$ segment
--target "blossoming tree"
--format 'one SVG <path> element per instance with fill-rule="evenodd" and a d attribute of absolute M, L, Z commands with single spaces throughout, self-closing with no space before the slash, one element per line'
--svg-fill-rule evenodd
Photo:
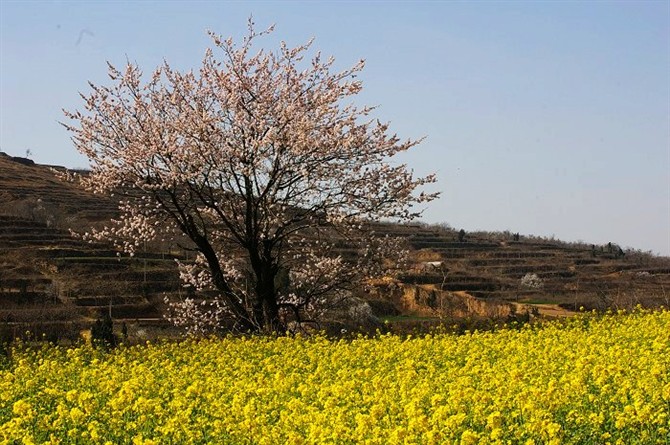
<path fill-rule="evenodd" d="M 90 84 L 92 91 L 84 96 L 85 111 L 65 111 L 74 144 L 90 161 L 91 173 L 78 179 L 91 191 L 119 196 L 121 216 L 106 228 L 86 234 L 90 238 L 116 240 L 131 255 L 139 244 L 174 231 L 187 237 L 198 255 L 195 262 L 180 265 L 183 281 L 199 290 L 214 290 L 219 297 L 204 309 L 191 302 L 181 315 L 208 318 L 213 324 L 223 316 L 235 321 L 238 330 L 284 330 L 283 312 L 299 320 L 312 310 L 342 295 L 342 290 L 375 269 L 367 259 L 381 260 L 377 252 L 389 248 L 376 237 L 352 236 L 353 230 L 365 229 L 365 221 L 384 219 L 409 220 L 418 216 L 415 205 L 434 199 L 438 194 L 418 192 L 421 186 L 436 181 L 433 175 L 416 179 L 406 165 L 390 163 L 392 157 L 417 145 L 419 141 L 402 141 L 389 133 L 388 125 L 369 118 L 373 108 L 344 103 L 362 90 L 356 75 L 363 67 L 362 61 L 346 71 L 333 72 L 333 58 L 323 61 L 318 52 L 307 60 L 311 42 L 291 49 L 282 43 L 276 51 L 252 50 L 258 38 L 272 31 L 256 32 L 250 20 L 248 34 L 240 45 L 210 33 L 216 48 L 207 50 L 199 72 L 177 72 L 165 61 L 146 81 L 137 65 L 129 64 L 121 71 L 109 64 L 110 87 Z M 344 259 L 336 248 L 336 239 L 366 240 L 357 260 Z"/>

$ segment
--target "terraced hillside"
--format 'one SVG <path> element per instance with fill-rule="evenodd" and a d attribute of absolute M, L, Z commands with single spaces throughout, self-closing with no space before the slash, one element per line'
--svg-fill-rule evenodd
<path fill-rule="evenodd" d="M 13 215 L 43 222 L 49 226 L 58 226 L 62 228 L 71 228 L 73 223 L 103 221 L 115 214 L 117 206 L 113 201 L 85 192 L 74 185 L 59 180 L 53 173 L 50 166 L 35 165 L 30 159 L 12 157 L 0 152 L 0 213 L 7 215 Z"/>
<path fill-rule="evenodd" d="M 114 202 L 85 192 L 56 178 L 48 167 L 35 165 L 27 160 L 0 155 L 0 337 L 14 337 L 28 330 L 34 333 L 57 337 L 77 336 L 80 330 L 89 327 L 102 313 L 110 313 L 117 323 L 127 322 L 137 329 L 166 324 L 162 316 L 163 296 L 181 292 L 174 259 L 175 252 L 140 252 L 133 258 L 118 256 L 112 246 L 100 243 L 94 244 L 75 239 L 68 228 L 84 229 L 115 216 Z"/>
<path fill-rule="evenodd" d="M 161 313 L 164 294 L 178 292 L 180 288 L 173 258 L 164 254 L 142 253 L 132 258 L 120 257 L 108 246 L 101 244 L 90 244 L 72 238 L 68 232 L 61 229 L 47 227 L 44 223 L 13 216 L 0 216 L 0 324 L 4 323 L 5 336 L 15 336 L 27 330 L 34 333 L 60 336 L 59 331 L 75 335 L 81 329 L 88 328 L 95 319 L 105 313 L 110 313 L 115 320 L 140 325 L 164 324 Z"/>
<path fill-rule="evenodd" d="M 175 297 L 181 293 L 174 259 L 187 254 L 171 245 L 151 245 L 133 258 L 119 257 L 110 245 L 86 243 L 72 237 L 68 229 L 82 230 L 114 217 L 116 210 L 114 202 L 58 180 L 49 167 L 37 165 L 26 159 L 9 157 L 0 152 L 0 335 L 14 336 L 26 330 L 62 337 L 66 331 L 73 335 L 93 322 L 102 312 L 110 312 L 117 323 L 125 322 L 137 331 L 166 325 L 162 317 L 164 295 Z M 411 248 L 408 269 L 398 278 L 379 282 L 371 293 L 361 295 L 369 300 L 373 310 L 379 317 L 500 317 L 529 307 L 544 315 L 563 315 L 582 306 L 586 308 L 627 307 L 640 303 L 647 306 L 668 305 L 670 298 L 670 260 L 632 251 L 623 253 L 615 244 L 603 246 L 577 245 L 507 233 L 461 233 L 449 228 L 419 224 L 411 225 L 374 224 L 376 232 L 405 238 Z M 537 276 L 531 287 L 524 278 L 533 274 Z"/>
<path fill-rule="evenodd" d="M 619 253 L 616 246 L 579 246 L 558 242 L 519 237 L 517 242 L 505 233 L 496 234 L 474 235 L 459 243 L 456 231 L 423 228 L 410 235 L 411 245 L 425 256 L 429 252 L 433 253 L 432 261 L 442 261 L 442 267 L 438 270 L 416 270 L 403 276 L 402 281 L 406 283 L 431 284 L 447 291 L 464 291 L 477 298 L 527 302 L 554 303 L 577 308 L 581 305 L 588 307 L 625 303 L 624 298 L 649 303 L 666 303 L 663 290 L 670 285 L 670 262 L 668 258 L 659 258 L 637 252 Z M 538 287 L 524 285 L 521 279 L 528 274 L 535 274 L 539 278 Z"/>
<path fill-rule="evenodd" d="M 670 258 L 655 256 L 637 251 L 623 252 L 615 243 L 601 246 L 563 243 L 559 241 L 520 236 L 506 232 L 466 234 L 461 238 L 456 230 L 437 226 L 415 225 L 386 228 L 387 233 L 406 237 L 413 249 L 413 267 L 400 276 L 400 282 L 382 291 L 388 295 L 395 290 L 395 301 L 404 311 L 411 307 L 424 314 L 439 313 L 441 305 L 452 304 L 455 296 L 479 303 L 491 303 L 493 312 L 503 310 L 494 304 L 506 304 L 517 309 L 534 308 L 547 315 L 584 309 L 628 308 L 640 304 L 647 306 L 667 306 L 670 302 Z M 537 281 L 529 283 L 523 277 L 536 275 Z M 413 285 L 408 293 L 407 285 Z"/>

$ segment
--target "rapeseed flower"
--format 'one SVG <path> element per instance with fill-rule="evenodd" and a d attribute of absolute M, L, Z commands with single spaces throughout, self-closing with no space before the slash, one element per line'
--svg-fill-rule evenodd
<path fill-rule="evenodd" d="M 670 444 L 670 312 L 636 312 L 631 314 L 581 315 L 571 320 L 522 329 L 472 333 L 461 336 L 443 334 L 406 338 L 390 335 L 334 341 L 322 337 L 205 339 L 124 347 L 106 353 L 87 346 L 72 348 L 13 349 L 10 365 L 0 371 L 0 444 L 30 443 L 91 444 L 343 444 Z"/>

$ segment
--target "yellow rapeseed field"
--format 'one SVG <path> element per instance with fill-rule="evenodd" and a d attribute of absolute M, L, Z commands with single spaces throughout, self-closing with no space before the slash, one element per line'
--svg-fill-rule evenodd
<path fill-rule="evenodd" d="M 14 350 L 0 370 L 0 444 L 453 444 L 670 444 L 670 312 L 639 311 L 632 314 L 591 315 L 539 326 L 460 335 L 441 334 L 406 338 L 389 335 L 368 339 L 329 340 L 324 338 L 235 338 L 196 340 L 122 347 L 107 353 L 87 346 L 73 348 L 51 347 Z"/>

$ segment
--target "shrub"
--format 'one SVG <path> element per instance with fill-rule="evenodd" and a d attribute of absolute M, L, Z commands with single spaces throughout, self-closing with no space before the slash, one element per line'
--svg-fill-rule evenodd
<path fill-rule="evenodd" d="M 117 343 L 116 338 L 113 332 L 113 320 L 109 314 L 105 314 L 102 318 L 98 318 L 92 327 L 91 332 L 91 339 L 94 345 L 106 347 L 114 347 Z"/>

